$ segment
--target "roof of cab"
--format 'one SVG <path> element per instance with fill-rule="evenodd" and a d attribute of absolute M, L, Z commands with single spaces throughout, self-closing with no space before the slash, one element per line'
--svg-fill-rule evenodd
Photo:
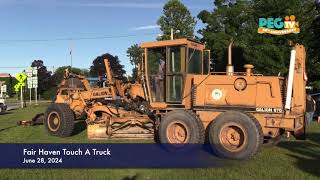
<path fill-rule="evenodd" d="M 184 45 L 195 46 L 201 49 L 203 49 L 205 48 L 204 44 L 195 40 L 185 38 L 183 39 L 166 40 L 162 41 L 149 42 L 141 43 L 139 46 L 142 48 L 149 48 L 160 47 L 169 46 Z"/>

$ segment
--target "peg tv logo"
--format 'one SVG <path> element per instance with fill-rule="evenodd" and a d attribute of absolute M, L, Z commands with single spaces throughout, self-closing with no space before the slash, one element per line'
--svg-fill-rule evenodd
<path fill-rule="evenodd" d="M 296 17 L 293 15 L 289 16 L 285 16 L 285 18 L 274 18 L 270 17 L 266 18 L 259 18 L 259 24 L 258 33 L 261 34 L 268 33 L 266 34 L 279 35 L 283 35 L 287 34 L 296 33 L 294 34 L 300 33 L 299 22 L 296 21 Z"/>

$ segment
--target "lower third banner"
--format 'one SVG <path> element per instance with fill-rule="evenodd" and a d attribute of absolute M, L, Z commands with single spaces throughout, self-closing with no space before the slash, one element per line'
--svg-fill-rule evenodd
<path fill-rule="evenodd" d="M 152 144 L 0 144 L 0 168 L 193 168 L 216 167 L 221 167 L 223 163 L 222 160 L 217 158 L 210 150 L 209 145 L 190 144 L 184 145 Z"/>

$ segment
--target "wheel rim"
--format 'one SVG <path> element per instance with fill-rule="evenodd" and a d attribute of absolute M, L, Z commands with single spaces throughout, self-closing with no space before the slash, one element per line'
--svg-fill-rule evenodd
<path fill-rule="evenodd" d="M 59 129 L 60 125 L 60 118 L 58 113 L 56 112 L 51 112 L 48 117 L 47 122 L 48 120 L 48 128 L 52 131 L 57 131 Z"/>
<path fill-rule="evenodd" d="M 224 148 L 228 150 L 228 151 L 235 152 L 241 151 L 246 143 L 247 139 L 247 135 L 246 132 L 242 126 L 236 123 L 228 123 L 222 127 L 219 134 L 219 138 L 220 142 Z"/>
<path fill-rule="evenodd" d="M 176 144 L 187 143 L 189 139 L 189 134 L 188 129 L 185 123 L 184 123 L 180 121 L 175 121 L 171 123 L 170 123 L 167 129 L 167 138 L 170 143 Z"/>

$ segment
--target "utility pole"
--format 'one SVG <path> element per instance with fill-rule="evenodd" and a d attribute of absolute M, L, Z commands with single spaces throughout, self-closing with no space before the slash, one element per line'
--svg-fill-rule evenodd
<path fill-rule="evenodd" d="M 71 47 L 70 54 L 70 58 L 71 60 L 70 65 L 72 69 L 73 63 L 72 50 L 72 49 Z"/>
<path fill-rule="evenodd" d="M 172 27 L 171 29 L 171 40 L 174 40 L 174 34 L 176 33 L 180 33 L 180 30 L 178 30 L 174 31 Z"/>
<path fill-rule="evenodd" d="M 69 51 L 70 57 L 70 64 L 72 70 L 73 62 L 73 43 L 71 39 L 70 44 L 70 53 Z"/>
<path fill-rule="evenodd" d="M 70 46 L 70 59 L 71 61 L 70 64 L 71 62 L 70 67 L 71 65 L 70 70 L 71 71 L 72 71 L 73 63 L 73 55 L 72 57 L 73 51 L 73 44 L 71 39 Z M 74 85 L 74 80 L 73 79 L 75 78 L 71 78 L 71 80 L 72 88 Z"/>

